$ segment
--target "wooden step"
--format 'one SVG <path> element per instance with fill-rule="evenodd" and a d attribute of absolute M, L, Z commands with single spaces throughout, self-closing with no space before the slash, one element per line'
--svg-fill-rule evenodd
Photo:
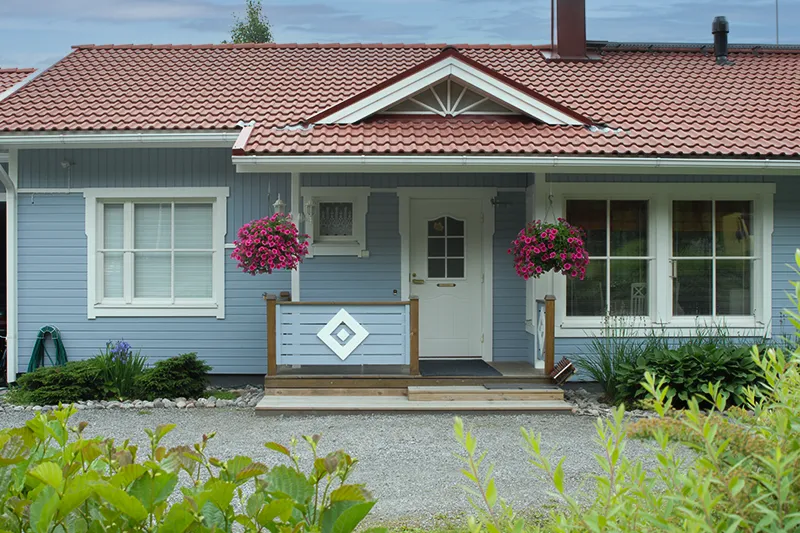
<path fill-rule="evenodd" d="M 400 388 L 404 390 L 411 386 L 445 386 L 482 385 L 486 383 L 521 383 L 552 384 L 552 379 L 543 375 L 519 376 L 463 377 L 431 377 L 400 375 L 353 375 L 343 376 L 295 375 L 265 376 L 265 388 L 279 389 L 298 388 L 303 389 L 336 388 L 344 389 L 359 388 L 377 389 L 382 388 Z"/>
<path fill-rule="evenodd" d="M 325 387 L 321 388 L 269 388 L 265 389 L 265 394 L 275 396 L 405 396 L 407 393 L 407 389 L 401 388 L 330 388 Z"/>
<path fill-rule="evenodd" d="M 265 395 L 255 409 L 256 415 L 267 416 L 286 414 L 342 414 L 365 413 L 383 413 L 456 412 L 463 413 L 467 412 L 494 413 L 515 412 L 561 414 L 571 414 L 574 407 L 562 400 L 510 401 L 411 401 L 405 396 L 293 396 Z"/>
<path fill-rule="evenodd" d="M 428 402 L 432 401 L 455 402 L 464 402 L 475 401 L 479 402 L 506 401 L 556 401 L 564 399 L 563 391 L 559 388 L 554 386 L 541 386 L 534 388 L 496 388 L 488 389 L 483 386 L 408 386 L 408 400 L 414 402 Z"/>

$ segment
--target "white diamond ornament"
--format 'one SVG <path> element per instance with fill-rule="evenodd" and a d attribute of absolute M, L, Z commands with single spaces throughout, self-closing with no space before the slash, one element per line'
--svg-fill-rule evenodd
<path fill-rule="evenodd" d="M 333 352 L 343 361 L 347 359 L 355 349 L 357 349 L 369 335 L 368 331 L 343 308 L 317 333 L 317 337 Z M 335 337 L 334 332 L 343 324 L 354 334 L 348 336 L 348 332 L 342 328 L 339 332 Z M 341 342 L 337 341 L 337 336 Z"/>

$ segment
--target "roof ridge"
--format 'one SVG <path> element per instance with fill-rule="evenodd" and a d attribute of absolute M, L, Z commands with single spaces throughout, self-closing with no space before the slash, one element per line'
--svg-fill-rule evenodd
<path fill-rule="evenodd" d="M 436 49 L 448 47 L 463 49 L 538 49 L 539 45 L 525 44 L 501 44 L 479 43 L 474 44 L 462 43 L 451 44 L 447 43 L 383 43 L 379 42 L 371 43 L 315 43 L 243 43 L 237 44 L 233 43 L 215 44 L 211 43 L 201 44 L 171 44 L 167 43 L 159 44 L 85 44 L 73 45 L 72 49 L 210 49 L 263 48 L 405 48 L 415 48 Z"/>

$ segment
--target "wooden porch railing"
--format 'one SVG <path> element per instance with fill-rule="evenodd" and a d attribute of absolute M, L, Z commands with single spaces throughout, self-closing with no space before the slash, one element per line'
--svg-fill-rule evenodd
<path fill-rule="evenodd" d="M 266 305 L 267 361 L 267 376 L 277 376 L 279 361 L 284 350 L 283 339 L 279 339 L 283 334 L 283 322 L 285 315 L 303 314 L 295 312 L 302 309 L 307 309 L 310 316 L 318 308 L 331 308 L 317 312 L 318 317 L 320 312 L 335 314 L 334 310 L 344 309 L 352 312 L 374 310 L 389 307 L 407 307 L 407 314 L 402 314 L 407 330 L 400 341 L 403 352 L 402 362 L 408 364 L 410 375 L 419 376 L 419 299 L 415 296 L 411 296 L 408 301 L 354 302 L 313 302 L 280 301 L 275 294 L 264 294 Z M 382 354 L 360 354 L 360 364 L 384 364 Z M 314 324 L 302 324 L 306 339 L 311 338 L 311 332 L 315 334 L 322 328 L 317 317 Z M 325 355 L 308 354 L 308 360 L 318 360 L 333 355 L 331 351 Z M 312 345 L 305 344 L 309 350 L 319 348 L 324 343 L 315 341 Z M 348 364 L 334 356 L 327 364 Z M 293 357 L 300 358 L 307 354 L 294 354 Z M 387 324 L 396 329 L 398 322 Z M 395 355 L 391 360 L 395 362 L 400 355 Z M 376 325 L 376 330 L 382 329 Z M 294 313 L 282 309 L 295 311 Z M 376 332 L 375 336 L 382 335 Z"/>

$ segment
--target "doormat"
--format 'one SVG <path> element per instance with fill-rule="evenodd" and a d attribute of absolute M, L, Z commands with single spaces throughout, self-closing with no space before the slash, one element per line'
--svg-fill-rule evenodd
<path fill-rule="evenodd" d="M 420 372 L 423 377 L 483 377 L 502 376 L 502 374 L 482 360 L 476 359 L 449 359 L 445 360 L 420 360 Z"/>

